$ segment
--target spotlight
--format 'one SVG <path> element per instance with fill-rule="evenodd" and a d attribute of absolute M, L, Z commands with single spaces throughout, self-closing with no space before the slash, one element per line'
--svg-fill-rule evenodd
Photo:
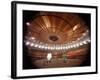
<path fill-rule="evenodd" d="M 67 45 L 66 47 L 65 45 L 65 49 L 68 49 Z"/>
<path fill-rule="evenodd" d="M 76 48 L 76 46 L 77 45 L 73 44 L 73 48 Z"/>
<path fill-rule="evenodd" d="M 81 25 L 77 24 L 73 27 L 73 31 L 74 31 Z"/>
<path fill-rule="evenodd" d="M 34 46 L 34 43 L 31 43 L 30 45 L 31 47 Z"/>
<path fill-rule="evenodd" d="M 70 45 L 68 45 L 68 49 L 72 48 L 70 46 Z"/>
<path fill-rule="evenodd" d="M 73 48 L 73 45 L 70 45 L 70 48 Z"/>
<path fill-rule="evenodd" d="M 31 37 L 32 40 L 36 39 L 34 38 L 36 37 Z"/>
<path fill-rule="evenodd" d="M 87 42 L 85 41 L 83 41 L 83 44 L 87 44 Z"/>
<path fill-rule="evenodd" d="M 47 49 L 50 49 L 49 45 L 48 47 L 47 45 Z"/>
<path fill-rule="evenodd" d="M 56 51 L 58 48 L 56 44 L 55 47 Z"/>
<path fill-rule="evenodd" d="M 62 51 L 63 48 L 61 44 L 60 48 Z"/>
<path fill-rule="evenodd" d="M 86 39 L 88 40 L 86 41 L 90 43 L 92 41 L 90 39 Z"/>
<path fill-rule="evenodd" d="M 63 47 L 64 51 L 66 48 L 64 45 Z"/>
<path fill-rule="evenodd" d="M 64 48 L 64 46 L 62 46 L 62 51 Z"/>
<path fill-rule="evenodd" d="M 29 45 L 31 43 L 28 41 L 24 44 Z"/>
<path fill-rule="evenodd" d="M 52 50 L 54 50 L 55 49 L 53 45 Z"/>
<path fill-rule="evenodd" d="M 81 38 L 77 38 L 78 42 L 80 39 Z"/>
<path fill-rule="evenodd" d="M 35 44 L 34 47 L 38 47 L 38 44 Z"/>
<path fill-rule="evenodd" d="M 86 32 L 81 35 L 86 36 Z"/>
<path fill-rule="evenodd" d="M 48 47 L 46 46 L 44 46 L 44 49 L 48 49 Z"/>
<path fill-rule="evenodd" d="M 53 45 L 53 50 L 55 50 L 55 45 Z"/>
<path fill-rule="evenodd" d="M 30 23 L 28 22 L 25 23 L 27 24 L 25 25 L 30 26 Z"/>
<path fill-rule="evenodd" d="M 88 31 L 90 30 L 86 30 L 86 33 L 90 32 Z"/>
<path fill-rule="evenodd" d="M 37 47 L 42 48 L 42 46 L 40 45 Z"/>
<path fill-rule="evenodd" d="M 44 45 L 41 45 L 41 48 L 44 49 Z"/>
<path fill-rule="evenodd" d="M 82 42 L 79 43 L 81 47 L 83 44 Z"/>
<path fill-rule="evenodd" d="M 78 43 L 77 42 L 76 47 L 79 47 L 81 45 Z"/>

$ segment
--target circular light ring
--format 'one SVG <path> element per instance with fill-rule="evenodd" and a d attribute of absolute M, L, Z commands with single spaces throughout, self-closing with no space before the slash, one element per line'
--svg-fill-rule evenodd
<path fill-rule="evenodd" d="M 68 44 L 49 44 L 37 41 L 35 42 L 25 41 L 25 45 L 27 46 L 31 46 L 30 47 L 42 50 L 48 50 L 52 51 L 53 50 L 57 51 L 62 50 L 66 50 L 74 48 L 77 48 L 86 44 L 90 43 L 90 39 L 88 38 L 84 40 L 79 42 L 77 41 L 76 43 Z"/>

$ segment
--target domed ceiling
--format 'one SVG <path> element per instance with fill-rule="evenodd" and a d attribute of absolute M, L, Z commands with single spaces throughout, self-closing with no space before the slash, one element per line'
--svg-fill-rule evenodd
<path fill-rule="evenodd" d="M 48 12 L 44 13 L 42 12 L 34 18 L 31 22 L 26 22 L 27 31 L 26 34 L 26 39 L 29 39 L 30 37 L 30 41 L 37 41 L 34 43 L 40 44 L 40 48 L 42 47 L 41 44 L 43 43 L 48 46 L 50 47 L 57 46 L 63 46 L 65 44 L 72 43 L 76 42 L 75 43 L 81 39 L 85 38 L 84 37 L 85 35 L 85 37 L 89 35 L 89 31 L 87 26 L 86 26 L 84 22 L 80 17 L 75 14 L 68 13 L 64 14 L 66 13 L 46 13 Z M 34 45 L 33 43 L 32 45 Z"/>
<path fill-rule="evenodd" d="M 23 26 L 27 28 L 26 29 L 24 35 L 24 41 L 26 46 L 28 47 L 29 55 L 31 55 L 31 57 L 40 56 L 40 57 L 44 55 L 45 58 L 46 54 L 46 53 L 51 52 L 52 52 L 53 57 L 55 55 L 57 55 L 55 56 L 60 55 L 61 57 L 62 52 L 71 51 L 71 49 L 76 48 L 80 49 L 84 52 L 80 53 L 82 52 L 77 53 L 79 52 L 75 51 L 77 52 L 73 52 L 73 49 L 69 54 L 73 55 L 73 53 L 74 53 L 79 54 L 79 53 L 84 54 L 88 50 L 88 46 L 87 46 L 90 42 L 90 32 L 89 27 L 83 19 L 76 13 L 65 13 L 49 12 L 39 12 L 34 18 L 33 17 L 31 21 L 29 21 L 25 22 L 25 26 Z M 85 59 L 84 56 L 83 58 Z M 66 55 L 68 55 L 67 53 Z M 85 47 L 82 47 L 83 46 Z M 76 62 L 77 64 L 77 61 Z M 59 64 L 58 65 L 59 67 Z M 58 55 L 55 54 L 58 53 L 56 54 Z"/>

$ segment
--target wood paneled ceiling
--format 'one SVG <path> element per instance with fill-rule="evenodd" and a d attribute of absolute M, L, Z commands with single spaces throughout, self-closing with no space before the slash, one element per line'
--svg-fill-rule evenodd
<path fill-rule="evenodd" d="M 34 37 L 35 39 L 40 41 L 41 42 L 53 44 L 62 44 L 67 43 L 72 41 L 76 41 L 79 38 L 85 33 L 88 28 L 85 23 L 77 14 L 67 13 L 57 13 L 53 12 L 55 13 L 51 12 L 41 12 L 30 22 L 26 22 L 27 32 L 26 31 L 26 36 L 30 37 Z"/>

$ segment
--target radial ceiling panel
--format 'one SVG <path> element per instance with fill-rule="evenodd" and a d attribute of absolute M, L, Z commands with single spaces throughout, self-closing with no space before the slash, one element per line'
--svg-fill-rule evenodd
<path fill-rule="evenodd" d="M 53 44 L 60 44 L 67 43 L 73 41 L 75 41 L 83 35 L 83 33 L 85 33 L 87 29 L 87 27 L 84 22 L 77 14 L 67 13 L 56 13 L 50 12 L 52 13 L 48 12 L 40 12 L 31 22 L 27 22 L 30 24 L 25 25 L 28 27 L 27 32 L 27 34 L 26 35 L 30 37 L 35 37 L 35 39 L 40 41 L 41 42 Z"/>

